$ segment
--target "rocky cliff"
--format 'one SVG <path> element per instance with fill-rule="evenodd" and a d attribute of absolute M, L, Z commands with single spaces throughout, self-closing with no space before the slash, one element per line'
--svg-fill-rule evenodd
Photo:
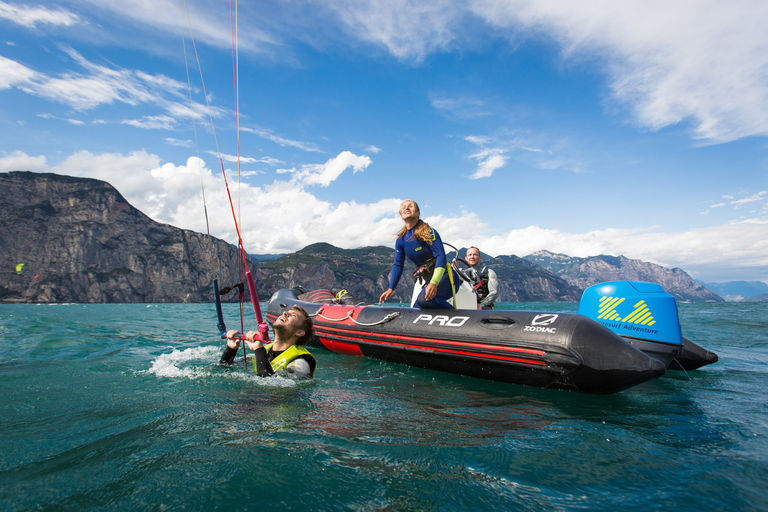
<path fill-rule="evenodd" d="M 155 222 L 133 207 L 108 183 L 96 180 L 27 172 L 0 173 L 0 302 L 195 302 L 211 300 L 211 281 L 217 274 L 225 281 L 234 282 L 238 273 L 238 253 L 235 247 L 215 238 Z M 16 266 L 21 263 L 25 264 L 17 273 Z"/>
<path fill-rule="evenodd" d="M 259 285 L 271 293 L 278 289 L 300 285 L 307 289 L 326 288 L 336 290 L 345 290 L 357 300 L 368 303 L 377 302 L 379 296 L 388 286 L 389 273 L 393 263 L 393 249 L 385 247 L 368 247 L 357 249 L 341 249 L 326 243 L 317 243 L 306 247 L 298 252 L 260 263 L 255 275 Z M 410 300 L 412 282 L 404 273 L 402 279 L 390 300 L 406 302 Z"/>
<path fill-rule="evenodd" d="M 579 301 L 582 290 L 546 269 L 534 263 L 513 255 L 493 258 L 483 255 L 482 261 L 496 272 L 499 283 L 499 302 L 542 302 L 565 301 Z"/>
<path fill-rule="evenodd" d="M 581 290 L 603 281 L 622 280 L 637 280 L 657 283 L 676 299 L 684 301 L 723 301 L 723 299 L 703 286 L 680 268 L 671 269 L 647 262 L 627 258 L 623 256 L 610 256 L 604 255 L 584 258 L 572 257 L 547 251 L 539 251 L 524 258 L 547 269 Z"/>

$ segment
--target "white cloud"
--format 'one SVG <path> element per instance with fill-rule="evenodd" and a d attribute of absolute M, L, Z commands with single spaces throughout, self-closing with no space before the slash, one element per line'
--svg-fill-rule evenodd
<path fill-rule="evenodd" d="M 428 213 L 426 205 L 422 210 L 422 218 L 438 231 L 444 243 L 460 248 L 478 244 L 481 240 L 485 239 L 490 229 L 489 225 L 477 216 L 474 212 L 470 212 L 463 209 L 457 214 L 453 215 L 447 215 L 439 213 Z M 402 222 L 397 225 L 398 230 L 402 225 Z"/>
<path fill-rule="evenodd" d="M 188 101 L 186 104 L 170 101 L 163 104 L 166 111 L 173 116 L 178 118 L 198 120 L 206 119 L 208 115 L 208 107 L 199 103 L 194 103 L 190 105 Z M 223 111 L 219 109 L 215 109 L 211 107 L 214 110 L 213 115 L 215 116 Z"/>
<path fill-rule="evenodd" d="M 304 165 L 301 170 L 295 173 L 295 179 L 304 185 L 319 185 L 323 187 L 327 187 L 341 175 L 347 168 L 352 168 L 353 173 L 361 172 L 371 164 L 372 160 L 367 155 L 359 156 L 354 154 L 349 151 L 344 151 L 335 157 L 327 161 L 321 165 Z"/>
<path fill-rule="evenodd" d="M 478 161 L 478 167 L 471 177 L 473 179 L 486 178 L 492 176 L 494 171 L 505 166 L 507 162 L 506 151 L 499 148 L 494 148 L 492 149 L 487 149 L 471 155 L 469 157 Z"/>
<path fill-rule="evenodd" d="M 0 54 L 0 90 L 27 83 L 33 80 L 37 75 L 37 73 L 31 69 L 13 60 L 4 57 Z"/>
<path fill-rule="evenodd" d="M 191 140 L 183 140 L 171 137 L 167 137 L 163 139 L 167 144 L 174 146 L 188 148 L 192 147 L 193 144 Z"/>
<path fill-rule="evenodd" d="M 435 109 L 460 119 L 474 119 L 489 116 L 491 113 L 485 101 L 477 98 L 467 97 L 451 97 L 432 93 L 430 96 L 430 103 Z"/>
<path fill-rule="evenodd" d="M 243 170 L 241 169 L 240 173 L 242 177 L 247 177 L 260 176 L 266 174 L 266 172 L 265 171 L 257 170 Z"/>
<path fill-rule="evenodd" d="M 174 128 L 177 124 L 175 119 L 166 115 L 158 115 L 154 116 L 145 116 L 140 119 L 121 121 L 121 124 L 125 124 L 131 126 L 143 129 L 155 129 L 170 130 Z"/>
<path fill-rule="evenodd" d="M 102 105 L 121 103 L 133 106 L 141 104 L 155 105 L 167 113 L 148 117 L 126 123 L 138 127 L 168 127 L 173 125 L 176 118 L 193 119 L 202 118 L 207 111 L 205 107 L 196 103 L 184 105 L 177 100 L 183 98 L 187 85 L 162 75 L 150 75 L 141 71 L 97 65 L 89 61 L 73 49 L 68 48 L 64 50 L 85 72 L 67 72 L 54 77 L 33 70 L 13 60 L 0 56 L 0 89 L 16 87 L 27 93 L 69 106 L 79 111 L 87 111 Z M 213 114 L 221 114 L 223 110 L 212 107 Z"/>
<path fill-rule="evenodd" d="M 518 0 L 514 1 L 474 0 L 472 10 L 489 24 L 509 32 L 510 37 L 517 38 L 524 32 L 547 35 L 560 43 L 566 58 L 596 58 L 603 61 L 615 99 L 627 105 L 642 126 L 657 129 L 687 120 L 693 124 L 695 137 L 710 142 L 724 142 L 753 135 L 768 135 L 768 43 L 768 3 L 761 0 L 745 0 L 724 3 L 716 0 L 702 0 L 695 3 L 634 0 L 618 2 L 595 0 L 587 2 Z"/>
<path fill-rule="evenodd" d="M 39 24 L 43 24 L 69 26 L 79 22 L 79 17 L 75 14 L 62 9 L 49 9 L 42 7 L 37 7 L 13 5 L 0 0 L 0 17 L 29 28 L 33 28 Z"/>
<path fill-rule="evenodd" d="M 261 128 L 253 128 L 241 125 L 240 130 L 246 133 L 251 133 L 284 147 L 294 147 L 309 152 L 321 152 L 314 144 L 288 139 L 274 134 L 269 130 Z"/>
<path fill-rule="evenodd" d="M 751 212 L 758 213 L 762 210 L 768 210 L 768 191 L 760 191 L 758 192 L 749 194 L 738 198 L 732 195 L 726 195 L 722 196 L 723 201 L 709 205 L 702 213 L 709 214 L 714 209 L 722 209 L 729 206 L 734 210 L 749 210 L 751 207 Z"/>
<path fill-rule="evenodd" d="M 513 46 L 545 36 L 561 45 L 563 58 L 570 62 L 596 61 L 608 77 L 613 100 L 627 107 L 638 125 L 654 130 L 680 123 L 691 123 L 693 137 L 707 143 L 720 143 L 755 135 L 768 136 L 768 29 L 768 2 L 761 0 L 701 0 L 695 3 L 635 0 L 617 2 L 606 0 L 581 1 L 489 0 L 420 2 L 416 0 L 374 1 L 345 0 L 328 5 L 355 38 L 381 46 L 398 59 L 419 62 L 432 53 L 449 50 L 456 46 L 471 47 L 473 39 L 505 36 Z M 436 95 L 432 100 L 433 106 L 447 112 L 478 115 L 483 113 L 482 106 Z"/>
<path fill-rule="evenodd" d="M 138 151 L 127 154 L 111 153 L 94 154 L 88 151 L 79 151 L 70 155 L 54 167 L 55 171 L 62 174 L 100 179 L 109 182 L 128 198 L 140 198 L 152 188 L 150 182 L 146 181 L 148 173 L 153 169 L 161 165 L 161 157 L 142 151 Z"/>
<path fill-rule="evenodd" d="M 275 166 L 280 164 L 284 162 L 278 159 L 273 157 L 266 156 L 261 158 L 260 157 L 259 162 L 267 164 L 271 166 Z"/>
<path fill-rule="evenodd" d="M 72 118 L 62 117 L 49 113 L 41 113 L 36 116 L 42 119 L 50 119 L 59 121 L 63 121 L 70 124 L 78 126 L 83 126 L 87 124 L 86 122 L 80 119 Z M 92 120 L 91 124 L 100 124 L 97 122 Z"/>
<path fill-rule="evenodd" d="M 491 142 L 490 138 L 486 136 L 475 136 L 469 135 L 471 136 L 466 136 L 465 139 L 466 140 L 477 145 L 485 145 Z"/>
<path fill-rule="evenodd" d="M 768 197 L 768 191 L 761 191 L 752 195 L 736 200 L 731 203 L 737 207 L 738 207 L 757 202 L 764 202 Z"/>
<path fill-rule="evenodd" d="M 579 149 L 575 148 L 568 138 L 560 138 L 551 135 L 510 132 L 502 129 L 499 133 L 492 135 L 475 135 L 465 136 L 464 140 L 478 146 L 478 150 L 469 154 L 468 158 L 477 161 L 477 168 L 469 179 L 479 179 L 491 177 L 496 170 L 509 165 L 511 161 L 524 169 L 536 169 L 550 171 L 567 171 L 577 173 L 581 171 L 585 164 L 580 162 Z"/>
<path fill-rule="evenodd" d="M 176 0 L 125 0 L 119 1 L 85 0 L 94 9 L 94 16 L 106 13 L 110 16 L 116 15 L 121 18 L 119 25 L 129 26 L 133 30 L 148 31 L 165 34 L 177 38 L 181 35 L 189 39 L 191 32 L 198 46 L 205 44 L 225 49 L 231 47 L 230 10 L 215 2 L 180 2 Z M 250 52 L 264 52 L 282 47 L 280 41 L 266 31 L 259 28 L 259 23 L 264 21 L 264 9 L 240 9 L 238 14 L 240 27 L 249 27 L 238 32 L 239 50 Z"/>
<path fill-rule="evenodd" d="M 238 160 L 242 163 L 268 163 L 272 164 L 275 160 L 268 157 L 263 158 L 259 158 L 242 156 L 233 155 L 222 153 L 217 153 L 214 151 L 208 151 L 208 153 L 218 158 L 220 156 L 223 161 L 227 162 L 234 163 L 238 162 Z"/>
<path fill-rule="evenodd" d="M 489 137 L 483 136 L 466 136 L 465 140 L 481 147 L 480 150 L 469 155 L 468 157 L 477 161 L 477 168 L 474 173 L 469 177 L 472 179 L 478 179 L 491 177 L 496 170 L 506 166 L 508 159 L 508 150 L 504 147 L 499 147 L 498 142 L 493 140 Z M 486 147 L 490 145 L 494 147 Z"/>
<path fill-rule="evenodd" d="M 3 153 L 0 157 L 0 172 L 15 171 L 26 171 L 45 172 L 49 170 L 47 165 L 45 156 L 31 156 L 21 151 L 17 150 L 9 154 Z"/>
<path fill-rule="evenodd" d="M 722 268 L 760 269 L 764 273 L 768 273 L 768 219 L 750 219 L 743 221 L 706 227 L 684 232 L 665 232 L 656 227 L 629 229 L 616 229 L 610 228 L 584 233 L 570 233 L 533 226 L 509 231 L 504 234 L 485 237 L 477 244 L 488 254 L 514 254 L 522 256 L 544 249 L 573 256 L 584 257 L 602 254 L 617 255 L 654 262 L 668 267 L 715 266 Z"/>
<path fill-rule="evenodd" d="M 244 217 L 242 229 L 245 239 L 250 241 L 253 252 L 273 253 L 293 251 L 315 242 L 327 242 L 340 247 L 353 248 L 370 245 L 391 244 L 394 240 L 393 234 L 397 231 L 400 221 L 396 216 L 399 199 L 383 199 L 373 203 L 363 204 L 352 201 L 335 204 L 321 200 L 301 188 L 283 181 L 277 181 L 253 194 L 254 200 L 248 216 Z"/>
<path fill-rule="evenodd" d="M 25 92 L 43 97 L 52 101 L 66 104 L 78 110 L 88 110 L 102 104 L 110 104 L 117 100 L 127 100 L 127 98 L 122 98 L 119 92 L 112 85 L 101 79 L 93 77 L 80 77 L 70 75 L 60 78 L 50 78 L 38 81 L 36 83 L 21 87 Z"/>
<path fill-rule="evenodd" d="M 371 0 L 364 2 L 353 0 L 339 0 L 326 5 L 335 11 L 350 33 L 362 40 L 386 47 L 389 52 L 399 59 L 419 62 L 432 52 L 450 47 L 457 37 L 456 32 L 461 23 L 461 14 L 465 13 L 462 3 L 449 0 L 439 0 L 428 2 L 417 0 Z"/>

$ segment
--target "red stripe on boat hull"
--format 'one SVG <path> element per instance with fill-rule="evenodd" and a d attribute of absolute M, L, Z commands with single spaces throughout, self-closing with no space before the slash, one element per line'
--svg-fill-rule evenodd
<path fill-rule="evenodd" d="M 472 343 L 455 342 L 447 340 L 435 340 L 398 335 L 376 334 L 384 339 L 374 339 L 367 337 L 356 336 L 327 332 L 323 331 L 321 326 L 316 331 L 324 346 L 334 351 L 336 346 L 343 350 L 351 350 L 350 345 L 359 342 L 401 348 L 405 348 L 445 354 L 459 355 L 487 359 L 500 360 L 542 366 L 546 365 L 545 361 L 524 358 L 490 354 L 432 346 L 428 346 L 405 343 L 391 340 L 411 340 L 429 343 L 439 343 L 472 346 Z M 544 356 L 546 352 L 530 349 L 518 349 L 514 347 L 500 347 L 485 345 L 480 346 L 503 350 L 524 352 Z M 362 347 L 358 346 L 359 355 L 363 354 Z M 354 350 L 350 352 L 346 351 L 342 353 L 355 354 Z M 342 328 L 335 330 L 345 332 Z M 345 331 L 350 333 L 354 331 Z"/>

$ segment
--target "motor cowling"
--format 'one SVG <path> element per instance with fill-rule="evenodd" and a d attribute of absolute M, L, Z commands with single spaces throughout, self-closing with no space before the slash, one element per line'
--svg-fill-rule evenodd
<path fill-rule="evenodd" d="M 660 284 L 626 280 L 601 283 L 587 288 L 583 293 L 578 309 L 578 313 L 593 319 L 621 336 L 682 345 L 683 340 L 675 297 L 664 291 Z"/>

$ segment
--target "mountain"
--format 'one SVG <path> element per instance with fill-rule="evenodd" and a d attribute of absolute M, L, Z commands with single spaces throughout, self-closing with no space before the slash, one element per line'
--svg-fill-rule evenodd
<path fill-rule="evenodd" d="M 236 247 L 216 238 L 153 221 L 131 205 L 108 183 L 99 180 L 28 172 L 0 173 L 0 302 L 211 302 L 211 280 L 218 276 L 221 288 L 240 281 L 240 253 Z M 669 270 L 659 266 L 619 257 L 574 258 L 543 252 L 524 258 L 513 256 L 483 257 L 483 262 L 493 268 L 499 277 L 500 302 L 577 301 L 585 285 L 612 279 L 639 279 L 657 282 L 683 300 L 721 300 L 678 269 Z M 393 247 L 368 247 L 356 249 L 341 249 L 326 243 L 317 243 L 291 254 L 248 257 L 248 265 L 254 275 L 259 297 L 264 300 L 279 288 L 301 285 L 307 288 L 346 289 L 357 301 L 374 304 L 387 286 L 393 260 Z M 408 263 L 391 301 L 409 302 L 411 294 L 413 267 Z M 573 266 L 581 269 L 575 279 Z"/>
<path fill-rule="evenodd" d="M 110 184 L 98 180 L 28 172 L 12 172 L 0 174 L 0 302 L 198 302 L 211 300 L 211 279 L 219 274 L 223 281 L 234 282 L 238 275 L 239 253 L 235 247 L 213 237 L 155 222 L 132 206 Z M 25 264 L 17 273 L 16 266 L 21 263 Z"/>
<path fill-rule="evenodd" d="M 701 283 L 702 285 L 723 297 L 728 301 L 738 301 L 761 302 L 766 300 L 765 297 L 768 296 L 768 284 L 760 281 L 732 281 L 730 282 L 708 283 Z"/>
<path fill-rule="evenodd" d="M 681 269 L 677 268 L 670 269 L 656 264 L 630 259 L 623 256 L 611 256 L 603 255 L 583 258 L 557 254 L 547 251 L 539 251 L 525 257 L 526 260 L 533 262 L 559 276 L 572 285 L 582 289 L 604 281 L 621 280 L 634 280 L 658 283 L 666 291 L 677 299 L 684 301 L 723 301 L 723 299 L 697 282 Z"/>
<path fill-rule="evenodd" d="M 29 172 L 0 173 L 0 295 L 0 302 L 205 302 L 212 301 L 211 281 L 218 276 L 221 288 L 240 281 L 240 253 L 236 247 L 213 237 L 155 222 L 128 203 L 110 184 L 98 180 Z M 259 298 L 268 298 L 277 288 L 301 285 L 308 287 L 346 288 L 360 300 L 375 302 L 386 286 L 392 262 L 392 249 L 385 247 L 344 250 L 325 244 L 316 244 L 290 255 L 249 256 L 248 264 L 255 277 Z M 393 300 L 410 300 L 408 280 L 403 278 Z M 20 271 L 16 271 L 17 264 L 24 264 Z"/>
<path fill-rule="evenodd" d="M 481 266 L 492 268 L 497 275 L 499 283 L 499 297 L 498 302 L 539 302 L 578 301 L 581 296 L 582 290 L 570 284 L 562 278 L 548 270 L 532 262 L 514 255 L 502 255 L 493 257 L 481 251 Z M 461 263 L 460 268 L 466 268 L 465 260 L 466 248 L 458 250 L 458 257 Z M 449 261 L 453 261 L 457 254 L 454 250 L 446 254 Z"/>
<path fill-rule="evenodd" d="M 288 288 L 298 285 L 308 289 L 326 288 L 336 290 L 346 290 L 356 300 L 369 303 L 378 302 L 379 295 L 388 287 L 388 277 L 393 263 L 393 249 L 384 247 L 368 247 L 357 249 L 341 249 L 326 243 L 315 243 L 291 254 L 261 262 L 255 272 L 254 276 L 259 285 L 272 293 L 281 288 Z M 406 302 L 410 301 L 411 291 L 407 280 L 404 275 L 390 300 Z"/>
<path fill-rule="evenodd" d="M 387 287 L 393 260 L 393 247 L 369 247 L 358 249 L 341 249 L 326 243 L 316 243 L 290 255 L 260 263 L 255 276 L 260 285 L 271 291 L 299 284 L 307 289 L 320 288 L 345 289 L 357 300 L 369 303 L 377 302 L 379 296 Z M 483 260 L 496 271 L 499 281 L 500 301 L 508 302 L 557 301 L 578 301 L 581 291 L 552 273 L 516 256 L 502 256 L 493 258 L 487 257 Z M 415 268 L 407 262 L 400 281 L 390 301 L 410 302 L 413 283 L 410 274 Z"/>
<path fill-rule="evenodd" d="M 525 259 L 513 255 L 490 258 L 483 256 L 482 263 L 487 265 L 495 271 L 499 282 L 499 302 L 526 302 L 579 301 L 582 291 L 551 271 Z"/>

